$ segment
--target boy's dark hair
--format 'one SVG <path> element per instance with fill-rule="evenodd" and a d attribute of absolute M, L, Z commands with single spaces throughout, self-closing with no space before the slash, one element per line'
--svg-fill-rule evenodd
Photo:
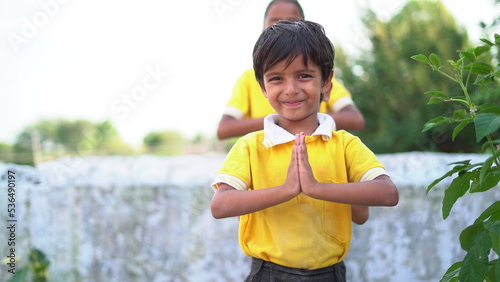
<path fill-rule="evenodd" d="M 260 85 L 264 87 L 263 75 L 268 70 L 281 61 L 286 60 L 286 67 L 296 58 L 300 55 L 303 55 L 304 64 L 307 65 L 309 59 L 320 68 L 323 81 L 327 79 L 334 66 L 335 49 L 333 45 L 326 35 L 323 27 L 319 24 L 308 21 L 298 20 L 296 21 L 280 21 L 272 25 L 265 29 L 258 39 L 254 47 L 253 54 L 253 64 L 256 78 Z"/>
<path fill-rule="evenodd" d="M 304 12 L 301 6 L 297 0 L 272 0 L 268 5 L 265 11 L 264 18 L 267 17 L 268 12 L 271 6 L 276 3 L 283 2 L 294 4 L 298 8 L 300 13 L 302 17 L 302 19 L 305 19 Z"/>

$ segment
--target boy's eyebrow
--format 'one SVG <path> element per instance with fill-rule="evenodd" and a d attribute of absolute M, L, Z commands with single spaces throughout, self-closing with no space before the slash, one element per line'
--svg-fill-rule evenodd
<path fill-rule="evenodd" d="M 308 68 L 304 69 L 301 69 L 296 71 L 296 73 L 308 72 L 311 73 L 316 73 L 316 70 L 312 69 L 307 69 Z M 279 75 L 283 72 L 278 71 L 277 72 L 273 72 L 269 73 L 268 72 L 264 73 L 264 77 L 278 75 Z"/>

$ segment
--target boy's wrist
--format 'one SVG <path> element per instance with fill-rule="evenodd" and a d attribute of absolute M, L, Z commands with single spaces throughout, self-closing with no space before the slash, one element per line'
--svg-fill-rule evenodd
<path fill-rule="evenodd" d="M 312 182 L 311 182 L 304 186 L 307 188 L 302 190 L 302 192 L 306 195 L 312 198 L 316 199 L 320 199 L 320 193 L 319 193 L 322 188 L 320 183 L 316 181 Z"/>
<path fill-rule="evenodd" d="M 280 189 L 281 194 L 283 197 L 283 202 L 289 201 L 290 200 L 297 196 L 299 193 L 300 195 L 300 188 L 296 189 L 292 189 L 292 187 L 288 187 L 286 183 L 282 185 L 281 184 Z M 291 184 L 294 185 L 296 184 Z"/>

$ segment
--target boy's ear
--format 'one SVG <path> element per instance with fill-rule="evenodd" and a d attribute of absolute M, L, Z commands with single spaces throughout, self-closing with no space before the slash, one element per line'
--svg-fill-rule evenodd
<path fill-rule="evenodd" d="M 332 70 L 325 81 L 323 81 L 323 85 L 321 91 L 322 95 L 323 93 L 323 97 L 322 101 L 328 101 L 330 97 L 330 95 L 332 88 L 332 80 L 334 72 L 333 70 Z"/>

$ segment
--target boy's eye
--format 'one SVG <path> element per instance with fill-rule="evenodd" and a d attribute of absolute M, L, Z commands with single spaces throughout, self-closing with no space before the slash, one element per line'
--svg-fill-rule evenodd
<path fill-rule="evenodd" d="M 272 77 L 268 80 L 269 82 L 274 81 L 278 81 L 282 79 L 279 77 Z"/>
<path fill-rule="evenodd" d="M 300 77 L 298 78 L 303 79 L 313 77 L 311 75 L 307 74 L 302 74 L 298 76 Z"/>

